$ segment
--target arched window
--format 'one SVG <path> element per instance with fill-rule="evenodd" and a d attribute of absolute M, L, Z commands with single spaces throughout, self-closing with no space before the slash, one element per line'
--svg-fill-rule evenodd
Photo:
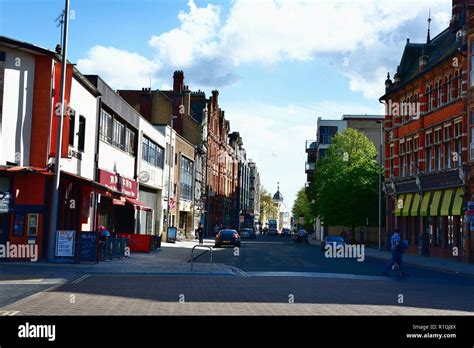
<path fill-rule="evenodd" d="M 461 97 L 462 91 L 462 72 L 463 71 L 459 70 L 457 76 L 457 84 L 456 88 L 457 90 L 456 97 L 459 98 Z"/>
<path fill-rule="evenodd" d="M 434 107 L 436 108 L 441 106 L 441 82 L 439 81 L 438 80 L 435 84 L 435 96 Z"/>
<path fill-rule="evenodd" d="M 446 76 L 444 80 L 444 82 L 442 86 L 442 104 L 446 104 L 448 102 L 447 95 L 448 77 Z"/>

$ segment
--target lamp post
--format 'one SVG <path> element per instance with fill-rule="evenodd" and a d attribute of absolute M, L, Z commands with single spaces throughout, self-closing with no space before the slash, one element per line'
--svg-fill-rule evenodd
<path fill-rule="evenodd" d="M 382 172 L 379 171 L 382 167 L 382 160 L 383 138 L 383 121 L 378 121 L 376 122 L 380 124 L 380 134 L 379 157 L 379 164 L 378 197 L 378 250 L 382 250 L 382 243 L 381 245 L 382 237 Z"/>
<path fill-rule="evenodd" d="M 56 143 L 55 165 L 54 170 L 55 175 L 54 179 L 52 195 L 51 216 L 48 249 L 48 261 L 54 261 L 55 251 L 55 242 L 57 223 L 58 200 L 60 180 L 60 162 L 62 146 L 62 137 L 63 119 L 66 108 L 64 106 L 66 78 L 67 64 L 67 47 L 68 29 L 69 7 L 69 0 L 65 0 L 64 19 L 62 48 L 60 90 L 60 113 L 58 116 L 58 125 Z"/>

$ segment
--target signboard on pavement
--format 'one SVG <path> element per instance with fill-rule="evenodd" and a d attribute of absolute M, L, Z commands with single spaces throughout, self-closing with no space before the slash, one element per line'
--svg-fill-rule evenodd
<path fill-rule="evenodd" d="M 58 230 L 56 233 L 56 241 L 55 256 L 60 257 L 74 257 L 74 250 L 75 236 L 76 230 Z"/>

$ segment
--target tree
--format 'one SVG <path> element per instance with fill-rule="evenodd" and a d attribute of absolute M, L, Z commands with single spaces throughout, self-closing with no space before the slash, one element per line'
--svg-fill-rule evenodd
<path fill-rule="evenodd" d="M 377 153 L 375 146 L 364 134 L 354 129 L 349 128 L 340 134 L 336 134 L 332 140 L 332 144 L 328 149 L 325 156 L 318 161 L 316 165 L 314 181 L 309 190 L 309 195 L 315 203 L 311 207 L 312 213 L 322 219 L 327 226 L 334 225 L 351 226 L 354 233 L 355 226 L 365 225 L 367 217 L 370 225 L 376 226 L 378 219 L 377 213 L 378 197 L 378 177 L 383 169 L 379 167 L 376 159 Z"/>
<path fill-rule="evenodd" d="M 260 213 L 261 221 L 264 223 L 268 218 L 279 215 L 278 214 L 278 210 L 274 203 L 271 195 L 266 189 L 262 187 L 260 191 Z"/>
<path fill-rule="evenodd" d="M 297 196 L 293 205 L 292 212 L 296 223 L 299 224 L 299 217 L 304 217 L 304 222 L 305 228 L 311 226 L 314 220 L 314 215 L 311 208 L 311 203 L 308 199 L 307 191 L 305 186 L 298 191 Z"/>

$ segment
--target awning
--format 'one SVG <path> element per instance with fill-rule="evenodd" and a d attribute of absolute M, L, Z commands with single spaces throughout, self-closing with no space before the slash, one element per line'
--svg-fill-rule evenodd
<path fill-rule="evenodd" d="M 452 214 L 450 214 L 450 210 L 453 194 L 453 190 L 451 189 L 447 189 L 449 190 L 445 190 L 441 206 L 440 215 L 443 216 L 448 216 Z"/>
<path fill-rule="evenodd" d="M 397 196 L 397 199 L 395 203 L 395 208 L 394 212 L 395 216 L 401 216 L 401 213 L 403 208 L 404 200 L 404 195 L 402 194 Z"/>
<path fill-rule="evenodd" d="M 126 197 L 128 198 L 126 198 L 127 203 L 134 205 L 135 209 L 139 210 L 148 211 L 152 211 L 152 209 L 151 208 L 147 206 L 143 203 L 135 199 Z"/>
<path fill-rule="evenodd" d="M 452 214 L 454 216 L 459 216 L 464 214 L 463 210 L 464 196 L 464 191 L 462 188 L 458 188 L 455 192 L 453 201 Z"/>
<path fill-rule="evenodd" d="M 432 192 L 430 191 L 423 193 L 423 197 L 420 209 L 420 216 L 429 216 L 429 207 L 430 199 L 432 195 Z"/>
<path fill-rule="evenodd" d="M 442 191 L 435 191 L 433 195 L 433 196 L 429 212 L 430 216 L 437 216 L 439 215 L 439 211 L 441 198 Z"/>
<path fill-rule="evenodd" d="M 410 193 L 406 195 L 405 198 L 402 211 L 402 216 L 409 216 L 410 214 L 411 205 L 413 194 Z"/>
<path fill-rule="evenodd" d="M 419 216 L 419 210 L 421 198 L 421 196 L 419 193 L 415 193 L 413 197 L 412 208 L 411 206 L 410 216 Z"/>

